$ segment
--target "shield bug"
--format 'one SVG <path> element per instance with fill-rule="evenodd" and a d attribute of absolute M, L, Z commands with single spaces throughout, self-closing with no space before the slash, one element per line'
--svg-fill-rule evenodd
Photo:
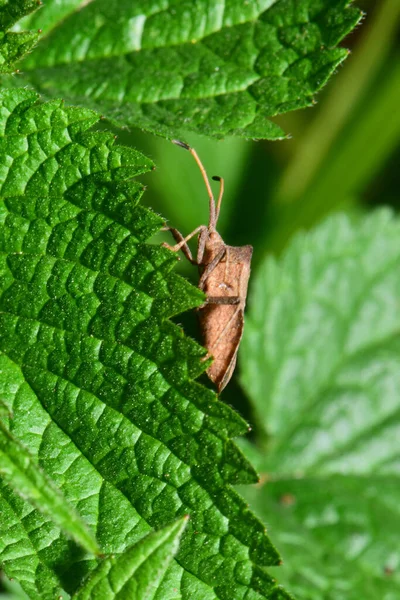
<path fill-rule="evenodd" d="M 207 370 L 207 374 L 220 393 L 230 380 L 236 365 L 238 349 L 242 337 L 244 322 L 244 314 L 253 248 L 249 245 L 237 247 L 227 245 L 216 230 L 224 189 L 224 180 L 219 177 L 211 178 L 221 183 L 217 203 L 214 198 L 206 171 L 195 150 L 183 142 L 174 139 L 175 144 L 187 150 L 191 153 L 200 169 L 209 197 L 209 225 L 201 225 L 185 237 L 176 229 L 167 226 L 163 229 L 170 231 L 176 242 L 174 246 L 164 243 L 166 247 L 175 252 L 181 250 L 188 260 L 199 267 L 200 278 L 198 286 L 206 295 L 206 302 L 198 309 L 203 341 L 209 355 L 215 359 Z M 194 260 L 187 242 L 198 234 L 197 256 Z"/>

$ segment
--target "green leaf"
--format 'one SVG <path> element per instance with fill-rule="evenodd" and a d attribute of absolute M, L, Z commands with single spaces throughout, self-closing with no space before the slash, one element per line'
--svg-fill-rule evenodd
<path fill-rule="evenodd" d="M 99 554 L 99 549 L 93 536 L 75 510 L 70 507 L 65 499 L 37 465 L 24 447 L 13 438 L 0 421 L 0 474 L 4 481 L 12 487 L 16 493 L 34 505 L 41 511 L 48 514 L 59 527 L 89 552 Z"/>
<path fill-rule="evenodd" d="M 74 596 L 74 600 L 89 600 L 96 597 L 106 600 L 133 598 L 145 600 L 153 600 L 156 596 L 158 587 L 179 547 L 180 539 L 187 522 L 186 517 L 156 532 L 150 533 L 136 544 L 117 557 L 111 557 L 101 562 L 84 585 Z"/>
<path fill-rule="evenodd" d="M 28 451 L 93 531 L 104 554 L 120 554 L 155 529 L 160 529 L 186 514 L 191 516 L 176 557 L 157 589 L 157 600 L 180 594 L 183 600 L 199 596 L 205 600 L 217 598 L 288 599 L 287 595 L 263 569 L 279 563 L 279 556 L 263 528 L 231 485 L 256 481 L 255 472 L 230 438 L 247 432 L 247 426 L 233 410 L 218 400 L 215 394 L 192 380 L 205 370 L 205 351 L 183 333 L 169 318 L 204 301 L 203 293 L 172 272 L 178 258 L 167 249 L 145 243 L 163 224 L 162 218 L 138 205 L 144 187 L 131 179 L 153 168 L 150 160 L 132 149 L 116 145 L 113 135 L 90 131 L 98 116 L 86 109 L 66 108 L 61 101 L 39 104 L 35 94 L 27 90 L 10 90 L 0 93 L 0 155 L 2 190 L 0 337 L 1 362 L 0 395 L 14 418 L 9 420 L 10 432 Z M 98 563 L 4 483 L 0 487 L 0 559 L 8 576 L 17 578 L 31 598 L 45 600 L 66 591 L 71 595 Z"/>
<path fill-rule="evenodd" d="M 36 10 L 41 4 L 41 2 L 37 0 L 1 0 L 0 7 L 0 29 L 5 31 L 11 28 L 15 25 L 26 15 Z"/>
<path fill-rule="evenodd" d="M 45 33 L 46 33 L 59 22 L 63 19 L 68 17 L 72 11 L 77 10 L 82 4 L 82 0 L 46 0 L 45 5 L 41 4 L 40 9 L 30 14 L 22 19 L 14 26 L 14 30 L 35 29 L 40 29 Z"/>
<path fill-rule="evenodd" d="M 14 63 L 24 57 L 33 47 L 37 42 L 39 38 L 39 34 L 35 32 L 28 32 L 24 31 L 18 32 L 6 32 L 10 28 L 22 17 L 37 8 L 40 3 L 36 0 L 2 0 L 0 7 L 0 74 L 12 73 L 15 70 Z"/>
<path fill-rule="evenodd" d="M 61 96 L 69 101 L 100 110 L 117 124 L 141 127 L 168 137 L 182 135 L 188 130 L 218 137 L 233 135 L 245 137 L 275 139 L 283 136 L 281 129 L 268 119 L 277 114 L 312 104 L 313 97 L 347 55 L 347 51 L 336 46 L 360 19 L 360 12 L 343 0 L 251 0 L 244 3 L 240 0 L 227 0 L 224 4 L 192 1 L 170 2 L 161 7 L 157 0 L 141 0 L 137 2 L 114 0 L 97 0 L 78 7 L 69 0 L 65 4 L 71 12 L 67 15 L 63 1 L 59 12 L 49 0 L 53 22 L 43 17 L 47 25 L 47 34 L 36 52 L 26 59 L 23 66 L 26 79 L 47 97 Z"/>
<path fill-rule="evenodd" d="M 255 418 L 264 435 L 259 438 L 258 467 L 265 472 L 268 484 L 261 490 L 245 493 L 268 521 L 276 520 L 275 531 L 286 551 L 288 569 L 281 569 L 300 599 L 322 600 L 368 598 L 394 599 L 398 593 L 400 554 L 397 536 L 400 520 L 400 485 L 397 453 L 400 419 L 400 270 L 400 221 L 388 210 L 380 210 L 366 217 L 352 221 L 345 215 L 334 216 L 310 233 L 297 236 L 279 262 L 271 258 L 265 261 L 255 277 L 241 354 L 242 382 L 253 403 Z"/>

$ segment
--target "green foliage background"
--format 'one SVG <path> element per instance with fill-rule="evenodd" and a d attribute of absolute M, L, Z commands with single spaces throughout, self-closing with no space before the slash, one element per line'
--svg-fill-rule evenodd
<path fill-rule="evenodd" d="M 279 142 L 250 142 L 234 139 L 215 142 L 192 135 L 187 138 L 196 148 L 210 173 L 225 176 L 226 190 L 219 228 L 225 240 L 234 245 L 252 243 L 255 247 L 246 332 L 239 359 L 239 367 L 223 398 L 246 416 L 253 428 L 249 443 L 242 446 L 262 472 L 277 480 L 260 488 L 240 490 L 264 519 L 283 554 L 284 565 L 275 570 L 277 576 L 299 599 L 310 600 L 396 599 L 400 588 L 397 534 L 400 530 L 399 522 L 396 467 L 398 457 L 397 416 L 400 399 L 392 386 L 375 388 L 377 405 L 367 413 L 377 427 L 375 431 L 365 422 L 362 427 L 366 445 L 355 449 L 352 442 L 338 451 L 337 460 L 342 456 L 342 466 L 330 468 L 342 474 L 335 475 L 311 470 L 302 483 L 299 447 L 293 446 L 280 427 L 276 434 L 281 444 L 271 456 L 272 413 L 265 412 L 270 400 L 267 382 L 272 373 L 251 359 L 257 354 L 251 334 L 251 322 L 257 311 L 262 312 L 264 304 L 253 288 L 261 266 L 268 255 L 282 256 L 296 232 L 314 227 L 330 214 L 342 210 L 355 220 L 381 206 L 391 206 L 396 214 L 399 207 L 400 171 L 400 113 L 398 109 L 400 94 L 400 7 L 396 0 L 377 1 L 367 0 L 357 3 L 366 13 L 362 26 L 345 39 L 352 53 L 318 97 L 314 108 L 289 113 L 274 119 L 292 138 Z M 149 189 L 145 199 L 185 233 L 206 220 L 207 208 L 199 173 L 187 156 L 163 141 L 142 136 L 140 145 L 158 164 L 155 186 L 146 178 Z M 372 221 L 369 237 L 373 239 L 375 226 L 379 241 L 370 254 L 361 240 L 348 242 L 355 253 L 374 263 L 392 252 L 383 245 L 388 234 Z M 383 314 L 398 315 L 398 277 L 390 306 L 366 317 L 365 330 L 376 336 L 384 335 Z M 320 353 L 326 349 L 324 339 L 319 339 L 322 323 L 318 321 L 306 342 L 310 350 L 320 346 Z M 278 402 L 284 417 L 296 408 L 297 399 L 284 391 Z M 381 417 L 378 407 L 385 399 L 392 406 L 386 414 L 385 427 L 378 427 Z M 179 319 L 193 335 L 199 335 L 190 314 Z M 345 421 L 354 423 L 349 414 L 344 422 L 339 419 L 329 437 L 346 430 Z M 195 283 L 197 274 L 183 260 L 180 270 Z M 399 369 L 398 349 L 388 350 L 393 359 L 393 377 Z M 323 464 L 317 445 L 310 443 L 316 464 Z M 399 229 L 391 237 L 391 249 L 399 247 Z M 365 302 L 376 295 L 367 284 L 365 288 Z M 275 340 L 284 339 L 284 329 L 277 324 Z M 269 289 L 264 283 L 263 294 L 273 294 L 275 282 L 271 280 Z M 279 461 L 285 445 L 288 461 L 284 468 Z M 310 440 L 307 435 L 299 446 L 305 451 Z M 262 406 L 255 413 L 257 389 Z M 335 298 L 341 288 L 332 285 L 331 295 Z M 393 322 L 392 337 L 398 336 L 398 324 Z M 336 227 L 338 243 L 347 244 Z M 306 427 L 305 417 L 300 413 L 298 423 Z M 294 313 L 301 291 L 291 304 Z M 329 246 L 335 238 L 332 232 L 325 242 Z M 356 380 L 364 370 L 358 362 Z M 397 257 L 393 263 L 393 273 L 399 268 Z M 310 251 L 324 255 L 321 246 Z M 270 322 L 275 323 L 276 315 L 270 312 Z M 309 419 L 321 419 L 312 411 Z M 366 408 L 358 404 L 358 409 L 363 415 Z M 344 292 L 343 302 L 351 301 Z M 290 331 L 292 320 L 284 326 Z M 257 376 L 261 369 L 266 378 Z M 281 318 L 288 319 L 284 309 Z M 322 400 L 322 412 L 327 409 Z"/>
<path fill-rule="evenodd" d="M 362 25 L 347 37 L 344 46 L 351 48 L 351 54 L 317 97 L 317 104 L 312 108 L 288 113 L 274 119 L 291 137 L 275 143 L 263 141 L 255 143 L 233 138 L 215 142 L 200 136 L 188 136 L 189 141 L 203 158 L 209 173 L 224 176 L 226 189 L 219 225 L 220 233 L 229 244 L 236 245 L 251 243 L 255 249 L 253 263 L 254 269 L 271 253 L 279 256 L 295 233 L 318 224 L 324 217 L 341 209 L 354 216 L 387 204 L 397 210 L 399 203 L 400 176 L 398 166 L 400 158 L 400 115 L 398 108 L 400 89 L 400 10 L 397 0 L 365 0 L 357 4 L 366 12 Z M 143 178 L 148 187 L 144 201 L 167 217 L 168 221 L 183 232 L 189 232 L 208 218 L 205 194 L 197 168 L 185 154 L 164 141 L 135 132 L 134 137 L 120 132 L 120 140 L 133 140 L 158 163 L 156 172 Z M 247 416 L 251 414 L 251 407 L 240 385 L 238 372 L 229 390 L 229 402 Z M 196 275 L 186 261 L 181 261 L 180 270 L 195 283 Z"/>
<path fill-rule="evenodd" d="M 398 209 L 400 116 L 398 106 L 400 91 L 399 28 L 400 8 L 397 0 L 365 0 L 357 4 L 368 13 L 363 25 L 347 38 L 344 45 L 351 48 L 352 53 L 318 97 L 316 107 L 281 115 L 272 120 L 292 138 L 277 142 L 253 142 L 237 138 L 214 141 L 186 131 L 185 138 L 198 151 L 211 175 L 218 174 L 225 178 L 226 190 L 220 222 L 220 231 L 227 243 L 234 245 L 251 243 L 255 247 L 253 269 L 255 286 L 250 295 L 248 314 L 249 329 L 244 340 L 237 373 L 222 397 L 227 404 L 232 405 L 251 423 L 253 431 L 241 448 L 263 474 L 268 473 L 273 480 L 270 486 L 239 489 L 268 526 L 272 540 L 283 553 L 285 565 L 276 569 L 276 577 L 301 600 L 351 600 L 362 597 L 368 600 L 397 600 L 399 555 L 392 532 L 399 525 L 398 480 L 388 466 L 381 472 L 369 458 L 382 446 L 383 428 L 379 429 L 371 454 L 361 452 L 354 464 L 369 460 L 362 473 L 351 467 L 349 448 L 340 451 L 334 467 L 318 455 L 318 444 L 309 444 L 318 456 L 304 458 L 309 441 L 292 442 L 292 429 L 285 430 L 287 414 L 272 411 L 265 419 L 262 401 L 267 396 L 268 380 L 256 379 L 260 370 L 251 359 L 254 331 L 264 323 L 263 315 L 257 323 L 257 308 L 262 306 L 264 288 L 273 297 L 275 280 L 264 261 L 270 254 L 286 257 L 279 267 L 290 280 L 291 268 L 295 280 L 297 271 L 289 257 L 301 252 L 302 242 L 298 241 L 292 246 L 293 235 L 319 224 L 323 218 L 339 210 L 346 213 L 348 221 L 328 221 L 326 239 L 322 234 L 310 251 L 321 257 L 333 231 L 361 256 L 366 253 L 367 243 L 379 221 L 378 246 L 369 251 L 371 263 L 380 252 L 390 253 L 396 245 L 399 227 L 394 215 L 381 212 L 370 226 L 363 218 L 365 213 L 382 204 Z M 142 200 L 183 232 L 188 232 L 207 219 L 207 201 L 200 176 L 189 155 L 167 141 L 136 130 L 129 133 L 115 129 L 119 142 L 139 149 L 157 165 L 156 171 L 138 177 L 148 188 Z M 399 356 L 396 337 L 399 327 L 395 320 L 386 331 L 391 343 L 383 347 L 385 375 L 393 365 L 394 379 Z M 393 297 L 392 311 L 396 309 L 398 282 L 396 276 L 397 254 L 386 268 L 391 278 L 393 296 L 385 289 L 385 297 Z M 161 531 L 160 548 L 177 543 L 183 526 L 178 521 L 174 531 Z M 198 339 L 197 324 L 192 314 L 186 313 L 176 318 L 190 335 Z M 358 226 L 354 225 L 354 237 L 345 238 L 353 223 L 361 223 L 370 233 L 360 240 L 357 236 Z M 182 260 L 179 271 L 196 284 L 196 272 Z M 397 395 L 376 387 L 377 404 L 384 393 L 393 400 L 395 415 Z M 22 593 L 4 581 L 4 596 L 17 597 Z M 293 399 L 289 390 L 278 403 L 291 411 Z M 387 454 L 396 465 L 396 450 L 394 441 L 389 444 Z M 318 338 L 318 330 L 306 342 L 312 348 Z M 398 420 L 388 412 L 385 417 L 394 428 Z M 153 239 L 155 243 L 169 238 L 158 233 Z M 295 313 L 300 291 L 291 304 L 291 310 Z M 309 424 L 300 413 L 299 418 L 306 432 Z M 375 439 L 367 427 L 363 434 L 368 440 Z M 355 366 L 357 374 L 367 369 L 363 363 Z M 283 340 L 284 322 L 276 337 Z M 380 328 L 379 315 L 373 323 L 376 331 Z M 332 402 L 336 398 L 325 381 Z M 87 532 L 80 531 L 75 533 L 83 540 Z M 104 568 L 118 570 L 119 566 L 108 564 Z M 231 426 L 238 431 L 243 427 L 239 422 Z M 109 130 L 111 124 L 105 123 L 98 128 Z M 369 282 L 365 294 L 372 293 Z M 342 455 L 342 468 L 336 467 Z M 332 297 L 338 292 L 333 285 Z"/>

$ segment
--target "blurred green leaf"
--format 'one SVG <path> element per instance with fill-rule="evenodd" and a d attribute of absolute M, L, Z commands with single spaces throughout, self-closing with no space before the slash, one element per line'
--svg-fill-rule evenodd
<path fill-rule="evenodd" d="M 29 597 L 25 593 L 18 582 L 9 580 L 4 574 L 5 573 L 0 572 L 0 584 L 1 588 L 0 596 L 1 600 L 29 600 Z"/>
<path fill-rule="evenodd" d="M 178 549 L 181 536 L 188 520 L 184 518 L 155 532 L 149 534 L 132 547 L 120 555 L 103 560 L 90 576 L 88 581 L 84 585 L 74 596 L 74 600 L 89 600 L 96 598 L 103 600 L 124 600 L 128 598 L 144 600 L 152 600 L 159 596 L 157 591 L 168 568 Z M 178 591 L 178 595 L 174 594 L 175 598 L 183 598 Z"/>
<path fill-rule="evenodd" d="M 77 8 L 68 0 L 69 16 L 61 1 L 60 14 L 53 6 L 57 3 L 49 1 L 53 22 L 43 16 L 48 32 L 39 49 L 24 61 L 25 85 L 27 80 L 41 93 L 50 97 L 61 96 L 71 102 L 98 109 L 119 125 L 133 125 L 172 138 L 188 130 L 218 137 L 229 135 L 245 137 L 275 139 L 283 136 L 281 129 L 268 118 L 280 113 L 310 105 L 315 94 L 347 55 L 347 50 L 335 47 L 360 19 L 360 12 L 342 0 L 268 0 L 243 2 L 236 0 L 211 4 L 206 0 L 194 3 L 189 0 L 169 3 L 161 8 L 157 0 L 143 0 L 133 3 L 126 0 L 95 0 Z"/>
<path fill-rule="evenodd" d="M 342 214 L 332 217 L 310 233 L 297 236 L 279 261 L 269 258 L 258 271 L 254 280 L 240 356 L 243 386 L 253 405 L 259 446 L 257 466 L 265 474 L 266 486 L 245 494 L 269 523 L 275 523 L 275 532 L 286 547 L 287 569 L 284 576 L 301 599 L 314 600 L 370 598 L 394 599 L 399 583 L 400 554 L 397 534 L 400 522 L 400 491 L 398 446 L 400 406 L 400 221 L 388 210 L 380 210 L 366 217 L 352 220 Z"/>
<path fill-rule="evenodd" d="M 278 541 L 284 561 L 282 566 L 276 569 L 276 575 L 282 583 L 290 587 L 298 600 L 397 600 L 400 587 L 398 533 L 400 526 L 400 488 L 398 475 L 379 476 L 375 472 L 373 476 L 348 476 L 284 478 L 280 480 L 267 481 L 263 487 L 242 490 L 250 505 L 268 524 L 270 534 Z"/>

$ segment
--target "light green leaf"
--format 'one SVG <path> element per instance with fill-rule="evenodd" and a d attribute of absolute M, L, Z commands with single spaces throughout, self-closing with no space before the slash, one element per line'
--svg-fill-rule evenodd
<path fill-rule="evenodd" d="M 219 137 L 230 135 L 246 137 L 275 139 L 283 136 L 281 129 L 268 119 L 280 113 L 310 105 L 315 95 L 348 52 L 336 46 L 360 19 L 360 12 L 342 0 L 251 0 L 244 3 L 240 0 L 228 0 L 223 3 L 172 1 L 160 5 L 157 0 L 142 0 L 135 2 L 116 0 L 97 0 L 78 7 L 70 0 L 62 2 L 59 10 L 55 10 L 55 2 L 48 0 L 52 21 L 44 15 L 47 33 L 38 50 L 24 61 L 25 80 L 47 97 L 61 96 L 71 102 L 100 110 L 117 124 L 137 126 L 166 136 L 176 137 L 188 130 Z M 71 11 L 67 17 L 65 6 Z"/>
<path fill-rule="evenodd" d="M 0 314 L 1 396 L 13 418 L 8 420 L 11 434 L 25 447 L 93 531 L 104 554 L 120 554 L 152 531 L 186 515 L 191 515 L 176 557 L 157 590 L 157 600 L 180 594 L 183 600 L 199 596 L 205 600 L 218 598 L 285 599 L 290 598 L 263 569 L 279 563 L 279 556 L 263 528 L 231 485 L 256 481 L 255 472 L 230 438 L 247 432 L 245 422 L 209 390 L 192 381 L 205 369 L 204 350 L 191 340 L 168 318 L 203 302 L 203 293 L 172 272 L 178 258 L 168 250 L 145 242 L 164 223 L 162 218 L 138 205 L 144 187 L 131 179 L 153 167 L 150 160 L 132 149 L 117 145 L 112 134 L 89 131 L 98 118 L 90 110 L 67 108 L 60 101 L 40 104 L 32 91 L 11 89 L 0 94 L 0 145 L 2 220 L 0 243 L 2 261 Z M 47 600 L 64 591 L 72 595 L 97 563 L 4 483 L 0 486 L 0 559 L 8 576 L 17 578 L 32 599 Z"/>
<path fill-rule="evenodd" d="M 270 531 L 282 551 L 283 565 L 277 569 L 277 575 L 293 592 L 298 600 L 392 600 L 397 600 L 400 587 L 398 533 L 400 526 L 400 489 L 398 476 L 332 476 L 328 478 L 306 477 L 268 481 L 263 487 L 243 490 L 253 509 L 268 522 Z"/>
<path fill-rule="evenodd" d="M 187 522 L 187 517 L 176 522 L 146 536 L 135 545 L 128 549 L 121 555 L 109 558 L 101 562 L 84 585 L 74 596 L 74 600 L 90 600 L 94 598 L 100 598 L 104 600 L 123 600 L 127 598 L 136 598 L 142 600 L 154 600 L 157 596 L 157 590 L 179 546 L 180 539 Z M 175 598 L 181 597 L 180 593 Z"/>
<path fill-rule="evenodd" d="M 381 210 L 354 222 L 344 215 L 334 216 L 310 233 L 297 236 L 279 262 L 271 258 L 265 261 L 255 277 L 241 355 L 242 381 L 251 398 L 257 423 L 264 433 L 259 440 L 258 467 L 266 473 L 267 486 L 251 493 L 254 505 L 269 522 L 276 518 L 275 531 L 286 548 L 288 569 L 283 571 L 300 598 L 316 600 L 366 598 L 395 599 L 394 589 L 399 585 L 400 554 L 397 537 L 400 521 L 400 490 L 398 445 L 400 422 L 400 221 L 388 210 Z M 320 566 L 316 570 L 313 555 Z M 286 523 L 283 533 L 278 527 Z"/>
<path fill-rule="evenodd" d="M 3 480 L 13 488 L 15 492 L 33 504 L 41 511 L 50 516 L 55 524 L 90 553 L 99 553 L 99 549 L 95 539 L 77 513 L 68 503 L 49 479 L 37 465 L 24 447 L 14 439 L 0 421 L 0 474 Z"/>

